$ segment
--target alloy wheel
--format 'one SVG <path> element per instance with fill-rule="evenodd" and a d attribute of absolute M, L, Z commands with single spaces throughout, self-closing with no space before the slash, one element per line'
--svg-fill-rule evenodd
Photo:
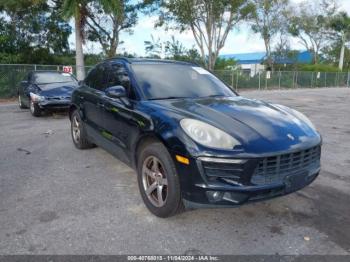
<path fill-rule="evenodd" d="M 144 160 L 142 168 L 142 181 L 145 193 L 150 202 L 156 207 L 161 207 L 165 205 L 167 199 L 168 193 L 168 181 L 166 177 L 165 170 L 161 162 L 157 157 L 153 156 L 149 156 Z"/>
<path fill-rule="evenodd" d="M 33 115 L 35 111 L 35 106 L 33 101 L 31 101 L 30 104 L 30 110 Z"/>
<path fill-rule="evenodd" d="M 74 115 L 72 121 L 72 132 L 73 138 L 75 143 L 79 143 L 80 139 L 80 121 L 76 115 Z"/>

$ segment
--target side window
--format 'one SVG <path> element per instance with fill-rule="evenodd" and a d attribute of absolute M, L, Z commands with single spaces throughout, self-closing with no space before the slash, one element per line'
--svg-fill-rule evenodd
<path fill-rule="evenodd" d="M 94 82 L 96 71 L 96 67 L 92 69 L 87 76 L 84 81 L 85 85 L 86 85 L 91 88 L 94 88 Z"/>
<path fill-rule="evenodd" d="M 119 85 L 123 86 L 126 90 L 128 94 L 128 98 L 135 99 L 135 94 L 133 88 L 131 87 L 130 80 L 128 73 L 124 66 L 121 64 L 112 64 L 109 69 L 109 74 L 108 78 L 107 87 L 117 86 Z"/>
<path fill-rule="evenodd" d="M 85 84 L 91 88 L 93 88 L 99 90 L 104 91 L 106 87 L 107 75 L 107 71 L 106 66 L 102 65 L 98 65 L 98 66 L 91 70 L 89 74 L 85 80 Z"/>

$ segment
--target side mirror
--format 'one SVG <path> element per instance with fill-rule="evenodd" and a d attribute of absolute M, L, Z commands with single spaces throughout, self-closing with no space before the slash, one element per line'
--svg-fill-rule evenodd
<path fill-rule="evenodd" d="M 124 87 L 119 85 L 120 86 L 113 86 L 106 89 L 105 92 L 108 97 L 115 98 L 120 98 L 125 97 L 127 96 L 126 91 Z"/>

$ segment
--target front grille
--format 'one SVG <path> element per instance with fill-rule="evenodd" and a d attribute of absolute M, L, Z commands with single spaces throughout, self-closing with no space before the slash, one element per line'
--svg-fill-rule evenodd
<path fill-rule="evenodd" d="M 47 100 L 57 100 L 55 101 L 59 100 L 57 101 L 62 100 L 70 100 L 70 97 L 48 97 Z"/>
<path fill-rule="evenodd" d="M 320 166 L 321 146 L 317 146 L 315 147 L 301 151 L 292 153 L 269 157 L 260 160 L 251 179 L 251 183 L 258 185 L 263 185 L 275 183 L 282 182 L 287 175 L 310 170 L 318 168 Z"/>
<path fill-rule="evenodd" d="M 202 164 L 205 174 L 209 180 L 214 180 L 218 178 L 222 178 L 231 179 L 238 181 L 244 170 L 244 168 L 243 164 L 222 163 L 206 162 L 203 161 Z"/>

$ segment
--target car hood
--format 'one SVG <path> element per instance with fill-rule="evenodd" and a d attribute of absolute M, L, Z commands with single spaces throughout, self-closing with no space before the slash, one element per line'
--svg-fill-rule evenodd
<path fill-rule="evenodd" d="M 180 118 L 195 118 L 204 121 L 221 129 L 236 138 L 241 144 L 242 149 L 246 152 L 255 153 L 283 151 L 296 149 L 302 147 L 306 147 L 315 145 L 321 142 L 320 134 L 296 113 L 296 111 L 284 106 L 270 104 L 262 101 L 238 97 L 210 98 L 197 99 L 165 100 L 153 101 L 154 105 L 159 106 L 166 110 L 175 111 Z"/>
<path fill-rule="evenodd" d="M 75 88 L 79 87 L 78 86 L 76 83 L 76 85 L 71 83 L 50 83 L 48 84 L 39 84 L 37 85 L 40 91 L 39 92 L 40 95 L 48 97 L 71 97 L 71 95 Z"/>

